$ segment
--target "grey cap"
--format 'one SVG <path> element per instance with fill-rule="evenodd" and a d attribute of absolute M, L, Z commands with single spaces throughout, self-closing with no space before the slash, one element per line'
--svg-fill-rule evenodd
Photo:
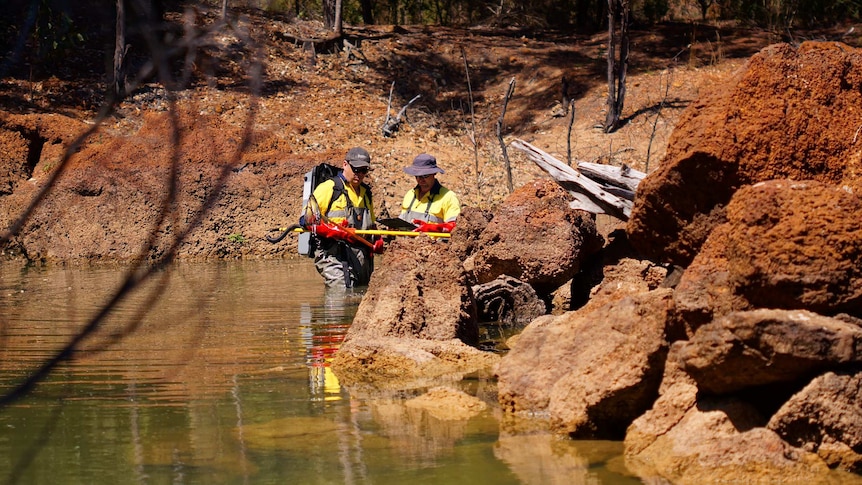
<path fill-rule="evenodd" d="M 353 167 L 370 167 L 370 163 L 371 157 L 369 153 L 364 149 L 360 147 L 354 147 L 349 150 L 346 155 L 345 160 Z"/>
<path fill-rule="evenodd" d="M 431 155 L 423 153 L 415 157 L 412 165 L 403 169 L 405 173 L 414 176 L 422 176 L 437 173 L 445 173 L 445 171 L 437 166 L 437 162 L 435 157 Z"/>

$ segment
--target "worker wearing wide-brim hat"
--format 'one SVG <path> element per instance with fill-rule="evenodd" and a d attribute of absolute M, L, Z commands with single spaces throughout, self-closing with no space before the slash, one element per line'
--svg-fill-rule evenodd
<path fill-rule="evenodd" d="M 444 174 L 444 170 L 438 166 L 436 158 L 432 155 L 423 153 L 414 158 L 412 165 L 404 168 L 404 172 L 415 177 L 417 185 L 405 194 L 402 203 L 401 211 L 399 218 L 417 225 L 417 231 L 424 232 L 451 232 L 460 213 L 460 203 L 455 193 L 440 184 L 436 177 L 437 173 Z"/>

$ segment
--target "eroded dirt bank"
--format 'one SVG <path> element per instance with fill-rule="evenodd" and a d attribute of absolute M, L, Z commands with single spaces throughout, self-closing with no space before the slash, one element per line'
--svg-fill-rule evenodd
<path fill-rule="evenodd" d="M 516 80 L 515 93 L 507 108 L 503 130 L 506 139 L 521 138 L 563 159 L 567 157 L 569 117 L 560 107 L 564 77 L 568 95 L 576 100 L 571 137 L 572 158 L 653 170 L 663 155 L 668 137 L 683 108 L 694 100 L 701 88 L 727 76 L 771 38 L 753 31 L 720 31 L 725 54 L 718 56 L 707 28 L 682 63 L 673 41 L 689 27 L 671 24 L 635 34 L 623 128 L 609 136 L 596 127 L 604 118 L 603 35 L 571 36 L 417 27 L 347 29 L 351 38 L 360 40 L 361 54 L 308 54 L 279 34 L 309 27 L 258 16 L 247 16 L 236 22 L 262 44 L 266 60 L 263 95 L 255 104 L 243 82 L 245 59 L 235 59 L 230 32 L 211 33 L 213 44 L 221 49 L 208 52 L 210 62 L 221 64 L 175 97 L 176 119 L 169 114 L 167 93 L 156 85 L 143 85 L 79 147 L 56 184 L 3 252 L 36 261 L 76 263 L 158 257 L 171 247 L 176 237 L 196 225 L 176 249 L 182 259 L 243 258 L 277 258 L 295 254 L 295 237 L 273 247 L 262 238 L 268 229 L 292 224 L 298 216 L 303 174 L 317 162 L 338 162 L 350 146 L 366 146 L 374 157 L 371 179 L 378 213 L 397 212 L 396 204 L 414 182 L 400 170 L 419 152 L 433 153 L 447 172 L 440 180 L 459 194 L 464 204 L 491 210 L 507 195 L 502 154 L 495 132 L 509 81 Z M 9 78 L 0 109 L 0 227 L 10 227 L 58 168 L 64 151 L 78 135 L 93 127 L 93 73 L 80 72 L 80 78 L 55 77 L 39 82 Z M 515 188 L 545 175 L 518 151 L 509 149 Z M 392 114 L 418 95 L 394 138 L 381 133 L 393 81 Z M 169 200 L 172 162 L 177 161 L 176 200 Z M 219 188 L 221 170 L 226 170 L 222 191 L 202 213 L 208 197 Z M 247 125 L 254 128 L 248 147 L 238 156 Z M 205 13 L 197 18 L 201 29 L 214 21 L 215 14 Z M 141 251 L 150 233 L 157 234 L 152 249 Z M 467 90 L 464 52 L 472 85 Z M 605 233 L 617 221 L 603 221 Z M 161 220 L 161 208 L 172 209 Z M 472 94 L 474 117 L 468 109 Z"/>

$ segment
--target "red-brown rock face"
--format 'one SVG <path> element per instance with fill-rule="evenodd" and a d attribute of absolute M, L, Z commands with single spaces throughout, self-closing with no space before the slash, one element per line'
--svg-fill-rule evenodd
<path fill-rule="evenodd" d="M 676 128 L 661 166 L 640 184 L 627 231 L 633 245 L 648 257 L 685 266 L 690 263 L 713 227 L 724 220 L 724 206 L 741 186 L 771 179 L 785 178 L 799 180 L 812 179 L 860 191 L 862 187 L 862 137 L 858 131 L 862 123 L 862 52 L 842 44 L 830 43 L 805 43 L 797 49 L 785 44 L 774 45 L 753 56 L 746 69 L 690 106 Z"/>
<path fill-rule="evenodd" d="M 474 272 L 480 284 L 489 282 L 501 275 L 508 275 L 530 284 L 540 293 L 549 293 L 571 278 L 579 269 L 580 262 L 600 249 L 604 241 L 597 232 L 595 223 L 587 213 L 569 208 L 570 195 L 552 180 L 535 181 L 520 188 L 510 195 L 497 211 L 494 217 L 480 236 L 474 259 Z"/>

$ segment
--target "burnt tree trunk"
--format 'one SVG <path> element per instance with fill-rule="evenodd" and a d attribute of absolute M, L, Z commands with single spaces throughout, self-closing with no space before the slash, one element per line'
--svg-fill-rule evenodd
<path fill-rule="evenodd" d="M 323 0 L 323 14 L 324 28 L 333 32 L 335 28 L 336 14 L 336 0 Z"/>
<path fill-rule="evenodd" d="M 333 30 L 337 37 L 341 37 L 343 32 L 342 9 L 342 0 L 335 0 L 335 10 L 334 25 Z"/>
<path fill-rule="evenodd" d="M 625 80 L 627 72 L 629 45 L 628 23 L 629 19 L 629 0 L 608 0 L 608 41 L 607 64 L 608 97 L 607 102 L 607 113 L 603 128 L 606 133 L 614 132 L 619 126 L 624 103 L 625 91 Z M 617 60 L 617 47 L 619 41 L 619 57 Z M 616 32 L 619 25 L 619 34 Z"/>
<path fill-rule="evenodd" d="M 117 0 L 116 5 L 116 21 L 115 44 L 112 78 L 113 78 L 111 93 L 115 100 L 118 100 L 123 94 L 125 90 L 125 55 L 127 50 L 125 38 L 125 15 L 124 0 Z"/>
<path fill-rule="evenodd" d="M 375 22 L 373 12 L 373 6 L 371 0 L 360 0 L 360 5 L 364 24 L 369 25 L 373 25 Z"/>

